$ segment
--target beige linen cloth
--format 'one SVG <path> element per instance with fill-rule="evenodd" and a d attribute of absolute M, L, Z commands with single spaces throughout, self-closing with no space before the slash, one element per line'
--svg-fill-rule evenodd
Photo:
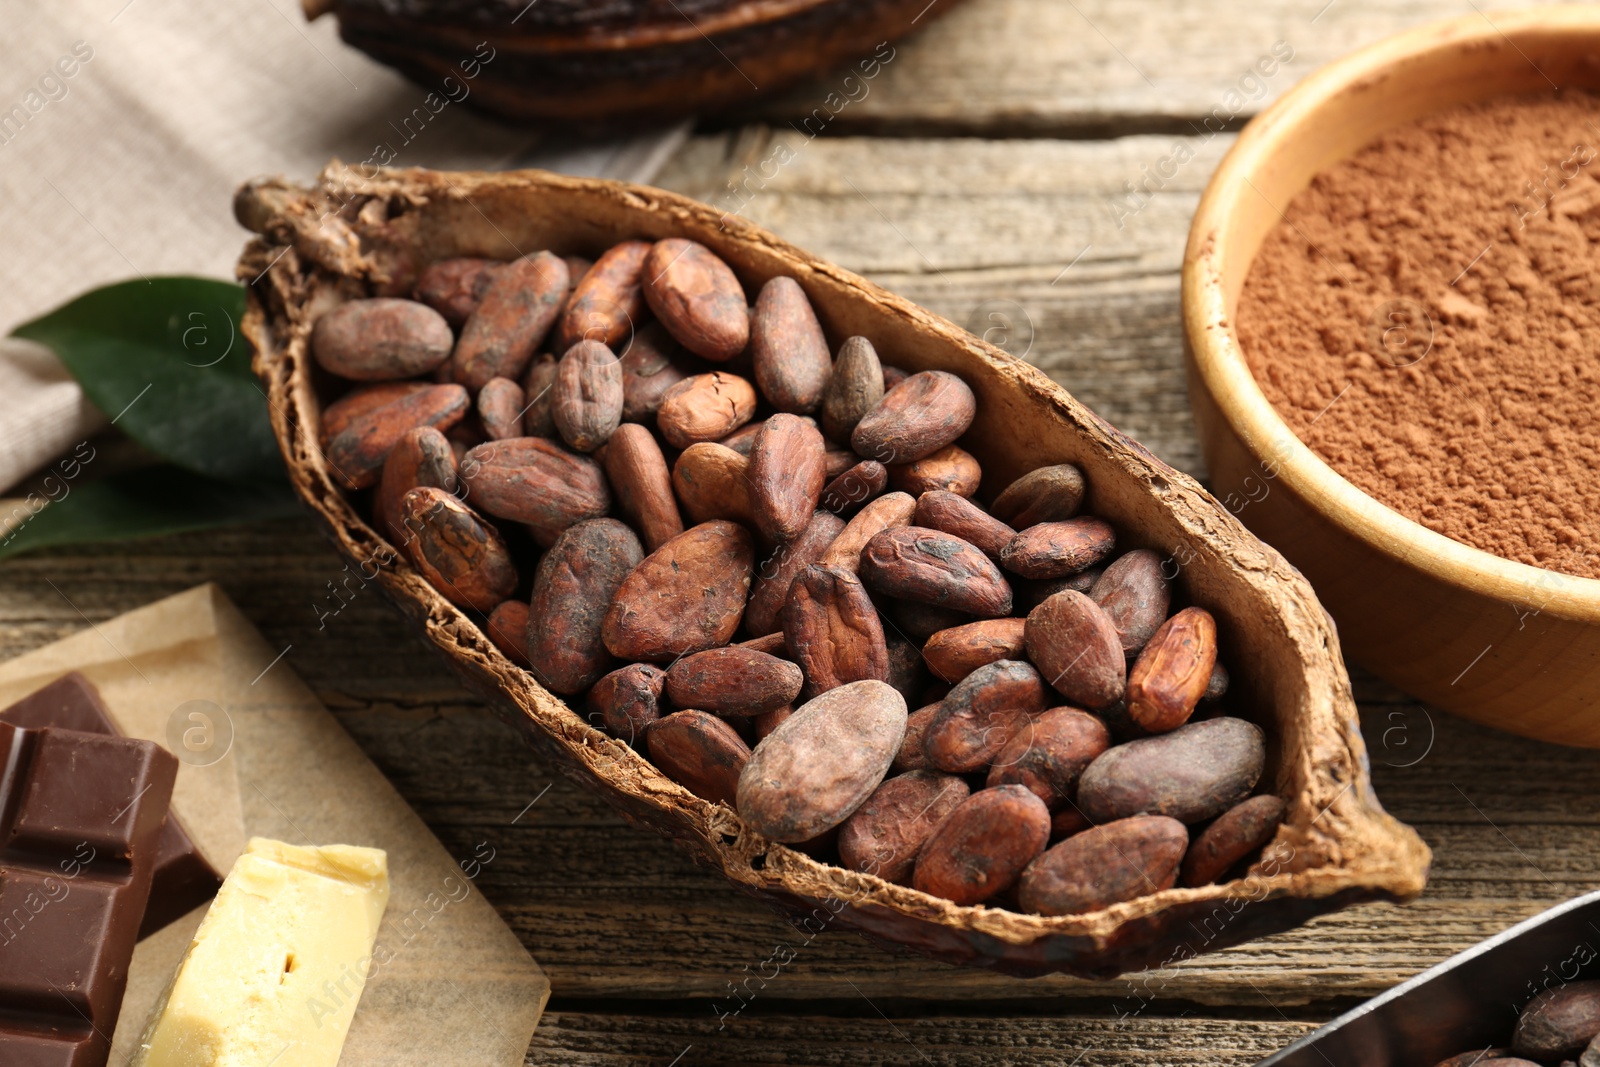
<path fill-rule="evenodd" d="M 454 169 L 497 169 L 522 165 L 647 182 L 683 136 L 682 127 L 628 140 L 580 146 L 536 142 L 533 135 L 476 115 L 462 104 L 473 90 L 470 77 L 430 89 L 408 81 L 340 42 L 331 16 L 308 24 L 294 0 L 53 0 L 47 4 L 9 0 L 0 45 L 0 279 L 0 335 L 94 286 L 125 279 L 179 273 L 229 278 L 246 235 L 231 217 L 232 193 L 241 181 L 265 173 L 310 179 L 335 155 L 349 162 L 392 158 L 392 165 Z M 106 424 L 51 355 L 29 342 L 0 340 L 0 492 Z"/>

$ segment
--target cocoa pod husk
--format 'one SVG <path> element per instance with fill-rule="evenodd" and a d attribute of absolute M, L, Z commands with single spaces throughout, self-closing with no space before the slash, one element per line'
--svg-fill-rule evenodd
<path fill-rule="evenodd" d="M 1126 698 L 1128 715 L 1148 733 L 1160 733 L 1174 729 L 1189 720 L 1210 682 L 1217 655 L 1217 636 L 1215 620 L 1204 608 L 1190 607 L 1178 612 L 1161 625 L 1143 649 L 1129 671 Z"/>
<path fill-rule="evenodd" d="M 666 671 L 666 694 L 677 706 L 708 711 L 721 715 L 755 716 L 789 705 L 799 696 L 805 679 L 800 667 L 793 662 L 751 649 L 732 646 L 703 651 L 679 658 Z"/>
<path fill-rule="evenodd" d="M 779 413 L 808 414 L 816 410 L 829 383 L 832 361 L 826 338 L 809 301 L 800 285 L 791 277 L 779 276 L 769 279 L 760 290 L 750 316 L 749 348 L 755 382 L 762 395 Z"/>
<path fill-rule="evenodd" d="M 1022 873 L 1019 900 L 1022 910 L 1043 915 L 1082 914 L 1172 888 L 1176 883 L 1180 863 L 1188 843 L 1188 832 L 1181 822 L 1164 816 L 1138 816 L 1088 828 L 1051 847 Z"/>
<path fill-rule="evenodd" d="M 907 464 L 898 464 L 889 468 L 889 486 L 918 498 L 926 492 L 945 491 L 964 497 L 971 497 L 977 492 L 982 478 L 981 468 L 974 456 L 955 445 L 949 445 L 925 457 Z"/>
<path fill-rule="evenodd" d="M 747 478 L 752 515 L 758 529 L 770 542 L 783 543 L 791 540 L 803 530 L 815 511 L 825 483 L 824 457 L 825 447 L 821 433 L 814 426 L 794 415 L 780 412 L 767 419 L 754 441 L 749 459 Z"/>
<path fill-rule="evenodd" d="M 748 524 L 753 522 L 747 458 L 722 445 L 712 442 L 700 442 L 690 446 L 680 454 L 673 466 L 672 484 L 685 518 L 694 525 L 723 518 Z"/>
<path fill-rule="evenodd" d="M 840 686 L 864 680 L 887 681 L 889 668 L 887 647 L 879 614 L 858 577 L 842 568 L 814 564 L 801 571 L 793 581 L 779 619 L 789 651 L 802 668 L 810 694 L 820 694 Z"/>
<path fill-rule="evenodd" d="M 417 301 L 392 298 L 352 299 L 317 318 L 310 336 L 311 353 L 318 364 L 333 374 L 351 381 L 390 381 L 427 375 L 447 361 L 455 341 L 448 322 L 434 309 Z"/>
<path fill-rule="evenodd" d="M 600 678 L 590 690 L 586 702 L 592 713 L 598 715 L 606 730 L 631 746 L 641 740 L 645 730 L 663 715 L 662 695 L 665 682 L 665 671 L 658 666 L 646 663 L 635 663 L 621 667 Z"/>
<path fill-rule="evenodd" d="M 477 397 L 476 404 L 480 424 L 488 440 L 501 440 L 525 436 L 522 416 L 525 405 L 523 388 L 508 378 L 493 378 L 483 386 Z"/>
<path fill-rule="evenodd" d="M 1006 616 L 1011 610 L 1011 588 L 994 563 L 978 549 L 962 539 L 923 527 L 902 527 L 878 532 L 863 548 L 860 559 L 860 574 L 870 587 L 888 596 L 929 604 L 982 617 Z"/>
<path fill-rule="evenodd" d="M 780 545 L 759 565 L 745 614 L 746 631 L 757 636 L 781 633 L 780 614 L 796 575 L 819 560 L 828 547 L 844 528 L 845 521 L 828 512 L 820 510 L 814 513 L 804 529 L 793 539 Z"/>
<path fill-rule="evenodd" d="M 603 445 L 621 421 L 623 399 L 622 374 L 618 359 L 610 349 L 597 341 L 580 341 L 565 352 L 558 364 L 551 400 L 551 414 L 557 430 L 568 446 L 579 452 L 589 453 Z"/>
<path fill-rule="evenodd" d="M 1252 854 L 1263 848 L 1275 835 L 1284 818 L 1286 807 L 1282 799 L 1269 794 L 1248 798 L 1222 814 L 1194 839 L 1185 856 L 1181 869 L 1182 885 L 1196 887 L 1216 882 Z"/>
<path fill-rule="evenodd" d="M 699 442 L 713 442 L 726 437 L 733 431 L 749 422 L 755 412 L 757 399 L 754 387 L 744 378 L 721 370 L 687 377 L 664 392 L 657 413 L 657 426 L 664 438 L 674 447 L 682 449 Z"/>
<path fill-rule="evenodd" d="M 911 885 L 919 890 L 966 906 L 983 902 L 1008 889 L 1048 843 L 1050 816 L 1043 803 L 1024 787 L 1008 785 L 973 793 L 949 814 L 924 845 L 916 860 Z"/>
<path fill-rule="evenodd" d="M 497 530 L 454 496 L 434 487 L 410 489 L 402 499 L 401 510 L 408 537 L 402 544 L 409 560 L 439 593 L 454 604 L 487 612 L 509 597 L 517 585 L 517 573 L 505 543 Z"/>
<path fill-rule="evenodd" d="M 1099 606 L 1082 593 L 1068 589 L 1049 598 L 1027 615 L 1024 638 L 1028 654 L 1047 682 L 1071 702 L 1096 711 L 1124 698 L 1126 662 L 1115 627 Z"/>
<path fill-rule="evenodd" d="M 605 617 L 623 581 L 645 557 L 634 531 L 618 520 L 603 518 L 583 521 L 565 530 L 540 560 L 534 576 L 526 647 L 532 670 L 546 688 L 563 696 L 581 693 L 615 666 L 601 634 Z"/>
<path fill-rule="evenodd" d="M 916 500 L 905 493 L 889 493 L 872 500 L 850 520 L 818 562 L 822 564 L 841 568 L 858 574 L 861 552 L 872 538 L 884 530 L 908 526 L 915 511 Z"/>
<path fill-rule="evenodd" d="M 885 392 L 883 369 L 873 345 L 864 337 L 854 336 L 846 339 L 839 349 L 821 405 L 820 416 L 821 429 L 829 440 L 848 443 L 856 426 L 864 416 L 881 402 Z"/>
<path fill-rule="evenodd" d="M 727 644 L 738 630 L 751 582 L 755 549 L 752 535 L 744 528 L 732 522 L 714 521 L 692 527 L 648 555 L 622 583 L 605 618 L 602 632 L 605 644 L 614 655 L 627 660 L 660 661 Z"/>
<path fill-rule="evenodd" d="M 381 384 L 353 393 L 330 405 L 324 414 L 321 447 L 334 478 L 346 489 L 366 488 L 377 483 L 389 452 L 407 431 L 426 426 L 445 431 L 459 422 L 468 410 L 469 400 L 465 390 L 456 385 L 432 385 L 406 382 Z"/>
<path fill-rule="evenodd" d="M 1190 825 L 1212 818 L 1245 799 L 1261 776 L 1265 763 L 1265 746 L 1261 728 L 1238 718 L 1222 717 L 1185 725 L 1171 732 L 1113 746 L 1093 762 L 1080 779 L 1076 803 L 1093 822 L 1103 823 L 1140 814 L 1168 815 Z"/>
<path fill-rule="evenodd" d="M 1132 657 L 1149 642 L 1167 617 L 1170 605 L 1170 587 L 1163 574 L 1161 557 L 1149 549 L 1136 549 L 1110 562 L 1087 593 L 1106 613 L 1117 629 L 1125 655 Z"/>
<path fill-rule="evenodd" d="M 922 653 L 930 670 L 938 677 L 950 683 L 957 683 L 979 668 L 1001 660 L 1015 660 L 1023 658 L 1025 651 L 1024 635 L 1026 623 L 1024 619 L 1006 618 L 976 621 L 937 631 L 927 638 Z"/>
<path fill-rule="evenodd" d="M 493 377 L 519 378 L 553 323 L 568 294 L 571 279 L 566 263 L 549 252 L 540 252 L 502 265 L 479 303 L 462 328 L 450 361 L 454 382 L 477 390 Z"/>
<path fill-rule="evenodd" d="M 469 450 L 460 464 L 459 475 L 468 488 L 467 500 L 490 515 L 526 524 L 541 547 L 549 547 L 564 530 L 578 522 L 604 516 L 611 506 L 610 492 L 599 464 L 590 457 L 577 455 L 546 439 L 528 437 L 484 443 Z"/>
<path fill-rule="evenodd" d="M 638 529 L 646 550 L 652 552 L 667 541 L 683 532 L 684 526 L 673 490 L 672 478 L 659 445 L 648 429 L 638 423 L 626 423 L 619 426 L 608 439 L 603 462 L 619 511 Z"/>
<path fill-rule="evenodd" d="M 1036 715 L 995 757 L 986 779 L 986 785 L 1017 784 L 1030 788 L 1053 813 L 1072 801 L 1083 771 L 1112 745 L 1111 733 L 1103 722 L 1089 713 L 1069 707 L 1057 707 Z"/>
<path fill-rule="evenodd" d="M 464 257 L 437 261 L 425 267 L 418 277 L 414 292 L 415 299 L 438 311 L 451 327 L 461 327 L 477 307 L 503 264 L 494 260 Z"/>
<path fill-rule="evenodd" d="M 852 432 L 850 443 L 856 454 L 890 465 L 909 463 L 926 457 L 955 442 L 970 426 L 976 414 L 976 398 L 969 386 L 955 375 L 941 371 L 925 371 L 912 375 L 886 393 L 880 403 L 862 417 Z"/>
<path fill-rule="evenodd" d="M 997 559 L 1004 548 L 1016 535 L 1017 531 L 985 512 L 965 495 L 950 491 L 936 489 L 924 492 L 917 499 L 917 507 L 914 519 L 916 525 L 941 531 L 972 543 L 992 559 Z"/>
<path fill-rule="evenodd" d="M 996 497 L 990 510 L 998 518 L 1019 530 L 1044 522 L 1066 521 L 1076 515 L 1085 495 L 1085 482 L 1081 471 L 1073 464 L 1059 464 L 1036 469 L 1017 479 Z"/>
<path fill-rule="evenodd" d="M 1053 579 L 1075 574 L 1098 564 L 1109 556 L 1115 546 L 1115 534 L 1111 525 L 1095 517 L 1085 516 L 1058 522 L 1039 523 L 1021 530 L 1001 552 L 999 562 L 1008 571 L 1029 579 Z"/>
<path fill-rule="evenodd" d="M 645 309 L 639 276 L 652 244 L 644 241 L 624 241 L 606 250 L 581 276 L 572 278 L 572 288 L 555 327 L 553 349 L 563 353 L 582 340 L 595 341 L 613 351 L 623 351 L 641 323 Z"/>
<path fill-rule="evenodd" d="M 914 771 L 884 780 L 841 826 L 838 841 L 840 864 L 847 869 L 874 875 L 890 882 L 903 883 L 910 875 L 919 852 L 945 818 L 971 794 L 966 782 L 955 776 L 926 771 Z"/>
<path fill-rule="evenodd" d="M 984 770 L 1018 736 L 1027 735 L 1031 717 L 1043 712 L 1047 703 L 1047 688 L 1032 664 L 1016 660 L 1001 660 L 977 669 L 955 686 L 941 703 L 939 714 L 929 726 L 924 744 L 929 761 L 940 770 L 964 774 Z"/>
<path fill-rule="evenodd" d="M 688 350 L 704 358 L 720 362 L 729 361 L 746 349 L 750 331 L 750 314 L 743 288 L 727 264 L 703 245 L 683 238 L 667 238 L 655 243 L 646 257 L 640 275 L 645 302 L 671 335 Z"/>
<path fill-rule="evenodd" d="M 697 710 L 682 710 L 659 719 L 645 727 L 644 737 L 650 761 L 667 776 L 707 802 L 735 806 L 739 779 L 751 755 L 750 748 L 734 727 L 712 714 Z"/>

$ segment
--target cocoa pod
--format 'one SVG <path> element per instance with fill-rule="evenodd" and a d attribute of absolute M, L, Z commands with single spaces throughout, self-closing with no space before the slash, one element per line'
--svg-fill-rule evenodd
<path fill-rule="evenodd" d="M 1094 822 L 1103 823 L 1140 814 L 1168 815 L 1184 823 L 1197 823 L 1214 817 L 1246 798 L 1263 772 L 1266 756 L 1261 728 L 1238 718 L 1221 717 L 1183 726 L 1171 732 L 1114 746 L 1094 761 L 1081 777 L 1076 804 Z"/>
<path fill-rule="evenodd" d="M 975 457 L 957 446 L 949 445 L 925 457 L 907 464 L 898 464 L 889 468 L 889 484 L 894 489 L 918 497 L 925 493 L 936 491 L 950 492 L 962 497 L 970 497 L 976 493 L 981 481 L 982 471 Z"/>
<path fill-rule="evenodd" d="M 485 443 L 469 450 L 460 465 L 460 476 L 468 489 L 468 501 L 493 516 L 527 524 L 540 546 L 549 547 L 564 530 L 582 520 L 604 516 L 611 506 L 610 493 L 600 467 L 593 459 L 568 452 L 554 441 L 530 437 Z"/>
<path fill-rule="evenodd" d="M 737 646 L 704 650 L 676 660 L 666 671 L 666 694 L 679 707 L 696 708 L 722 715 L 755 716 L 791 704 L 799 695 L 805 680 L 801 668 L 791 661 Z"/>
<path fill-rule="evenodd" d="M 887 681 L 888 675 L 888 654 L 880 618 L 858 577 L 840 568 L 814 564 L 802 570 L 794 580 L 779 618 L 788 648 L 802 668 L 810 694 L 820 694 L 840 686 L 863 680 Z"/>
<path fill-rule="evenodd" d="M 598 714 L 607 731 L 631 746 L 644 735 L 645 730 L 662 716 L 662 694 L 665 682 L 665 671 L 653 664 L 635 663 L 617 669 L 599 679 L 588 693 L 587 704 L 593 713 Z"/>
<path fill-rule="evenodd" d="M 758 568 L 744 619 L 746 631 L 757 636 L 781 631 L 780 614 L 796 575 L 817 561 L 844 527 L 844 521 L 833 514 L 820 510 L 814 513 L 804 529 L 793 539 L 779 546 Z"/>
<path fill-rule="evenodd" d="M 814 426 L 794 415 L 780 412 L 767 419 L 752 446 L 747 475 L 751 510 L 758 529 L 771 542 L 783 543 L 792 540 L 805 528 L 816 508 L 825 483 L 824 459 L 825 445 L 821 434 Z"/>
<path fill-rule="evenodd" d="M 1046 688 L 1032 664 L 1015 660 L 1001 660 L 978 669 L 954 687 L 940 704 L 940 712 L 929 726 L 924 744 L 929 762 L 939 769 L 955 773 L 972 773 L 986 768 L 1016 737 L 1027 734 L 1030 718 L 1043 712 L 1047 704 Z"/>
<path fill-rule="evenodd" d="M 402 499 L 401 512 L 409 536 L 403 546 L 410 561 L 437 591 L 454 604 L 488 612 L 513 593 L 518 576 L 506 546 L 497 530 L 450 494 L 436 488 L 426 487 L 409 490 Z"/>
<path fill-rule="evenodd" d="M 625 579 L 645 557 L 637 537 L 627 525 L 616 520 L 602 518 L 580 522 L 562 532 L 536 568 L 530 603 L 527 650 L 532 669 L 546 688 L 563 696 L 581 693 L 612 668 L 612 658 L 602 639 L 602 626 L 614 597 Z"/>
<path fill-rule="evenodd" d="M 647 551 L 653 551 L 684 530 L 666 460 L 653 434 L 641 424 L 627 423 L 617 427 L 608 440 L 603 462 L 618 508 L 637 528 Z"/>
<path fill-rule="evenodd" d="M 750 721 L 758 741 L 763 740 L 781 724 L 793 715 L 795 709 L 791 706 L 786 706 L 751 717 Z"/>
<path fill-rule="evenodd" d="M 644 241 L 623 241 L 604 252 L 583 275 L 572 279 L 573 286 L 555 328 L 554 349 L 564 353 L 581 340 L 595 341 L 613 351 L 623 350 L 641 321 L 645 308 L 639 276 L 652 244 Z"/>
<path fill-rule="evenodd" d="M 1101 709 L 1123 698 L 1125 690 L 1125 661 L 1116 629 L 1100 607 L 1082 593 L 1068 589 L 1049 598 L 1027 615 L 1024 638 L 1028 654 L 1048 683 L 1071 702 L 1093 709 Z"/>
<path fill-rule="evenodd" d="M 974 793 L 954 809 L 928 839 L 916 860 L 912 883 L 915 889 L 964 905 L 978 904 L 1009 888 L 1028 865 L 1046 848 L 1050 829 L 1050 816 L 1043 803 L 1024 787 L 1007 785 Z"/>
<path fill-rule="evenodd" d="M 1264 847 L 1275 835 L 1285 815 L 1285 803 L 1277 796 L 1263 795 L 1249 798 L 1225 812 L 1200 833 L 1189 847 L 1182 866 L 1182 884 L 1188 887 L 1198 887 L 1216 882 L 1251 854 Z"/>
<path fill-rule="evenodd" d="M 688 522 L 699 524 L 717 519 L 729 519 L 747 523 L 753 522 L 748 475 L 749 460 L 734 451 L 714 442 L 699 442 L 682 451 L 673 467 L 672 485 Z"/>
<path fill-rule="evenodd" d="M 1138 549 L 1125 554 L 1108 565 L 1088 591 L 1090 598 L 1100 605 L 1117 629 L 1125 655 L 1132 657 L 1146 645 L 1165 620 L 1170 606 L 1169 584 L 1163 576 L 1161 556 L 1149 549 Z"/>
<path fill-rule="evenodd" d="M 1159 733 L 1175 729 L 1189 719 L 1209 684 L 1217 654 L 1216 624 L 1209 612 L 1197 607 L 1189 607 L 1178 612 L 1160 626 L 1129 670 L 1126 699 L 1128 714 L 1141 728 L 1150 733 Z"/>
<path fill-rule="evenodd" d="M 601 446 L 621 422 L 623 396 L 620 364 L 612 351 L 598 341 L 580 341 L 567 351 L 559 361 L 551 399 L 551 412 L 555 425 L 563 440 L 576 451 L 589 453 Z"/>
<path fill-rule="evenodd" d="M 927 756 L 925 744 L 928 730 L 938 715 L 942 705 L 942 701 L 928 704 L 911 713 L 908 717 L 906 734 L 892 764 L 892 770 L 897 774 L 915 770 L 935 770 Z"/>
<path fill-rule="evenodd" d="M 803 842 L 839 825 L 854 812 L 881 783 L 903 739 L 907 718 L 905 700 L 883 681 L 865 680 L 834 688 L 798 708 L 758 745 L 740 777 L 736 807 L 741 818 L 756 831 L 779 842 Z"/>
<path fill-rule="evenodd" d="M 622 583 L 604 620 L 603 641 L 614 655 L 628 660 L 662 660 L 727 644 L 739 627 L 754 567 L 754 543 L 749 531 L 731 522 L 715 521 L 698 525 L 673 538 L 645 558 Z"/>
<path fill-rule="evenodd" d="M 683 710 L 663 717 L 648 725 L 643 732 L 650 761 L 665 774 L 703 800 L 734 807 L 740 778 L 751 756 L 750 748 L 731 725 L 709 713 L 696 710 Z"/>
<path fill-rule="evenodd" d="M 854 336 L 846 339 L 839 349 L 821 404 L 820 417 L 822 430 L 829 439 L 838 442 L 849 442 L 856 426 L 864 415 L 881 403 L 885 390 L 883 371 L 875 349 L 865 337 Z"/>
<path fill-rule="evenodd" d="M 880 494 L 888 483 L 888 470 L 875 460 L 865 460 L 853 465 L 830 481 L 824 488 L 818 503 L 819 508 L 837 515 L 845 515 Z"/>
<path fill-rule="evenodd" d="M 860 553 L 860 573 L 869 586 L 886 595 L 938 606 L 983 617 L 1007 616 L 1011 608 L 1011 589 L 999 570 L 982 552 L 964 540 L 923 527 L 902 527 L 883 531 L 873 536 Z"/>
<path fill-rule="evenodd" d="M 324 414 L 321 445 L 327 463 L 336 480 L 347 489 L 358 489 L 376 485 L 389 452 L 406 432 L 424 426 L 443 431 L 459 422 L 468 410 L 467 392 L 458 385 L 430 385 L 422 383 L 388 383 L 350 394 L 331 405 Z"/>
<path fill-rule="evenodd" d="M 986 780 L 986 785 L 1019 784 L 1031 789 L 1053 812 L 1065 806 L 1072 800 L 1083 771 L 1111 746 L 1111 735 L 1105 724 L 1094 715 L 1069 707 L 1057 707 L 1039 714 L 996 755 Z"/>
<path fill-rule="evenodd" d="M 541 252 L 504 264 L 463 326 L 450 363 L 455 382 L 477 390 L 493 377 L 519 378 L 550 328 L 568 294 L 570 277 L 566 263 L 549 252 Z"/>
<path fill-rule="evenodd" d="M 1071 464 L 1058 464 L 1037 469 L 1017 479 L 997 496 L 990 510 L 998 518 L 1019 530 L 1044 522 L 1057 522 L 1072 518 L 1081 506 L 1085 492 L 1085 483 L 1081 471 Z"/>
<path fill-rule="evenodd" d="M 916 525 L 933 529 L 968 541 L 992 558 L 998 558 L 1001 552 L 1016 535 L 1016 531 L 987 513 L 967 498 L 971 494 L 960 494 L 946 490 L 937 489 L 924 492 L 918 497 L 914 521 Z"/>
<path fill-rule="evenodd" d="M 401 437 L 390 451 L 384 463 L 374 504 L 375 516 L 380 530 L 394 545 L 403 545 L 409 534 L 403 523 L 401 503 L 405 493 L 414 488 L 425 487 L 437 488 L 454 495 L 458 488 L 456 459 L 448 441 L 439 430 L 425 426 L 409 431 Z"/>
<path fill-rule="evenodd" d="M 827 341 L 810 303 L 800 285 L 791 277 L 780 276 L 769 279 L 759 291 L 749 322 L 749 345 L 754 379 L 762 395 L 781 413 L 808 414 L 818 407 L 830 380 L 832 361 Z"/>
<path fill-rule="evenodd" d="M 479 419 L 488 440 L 500 440 L 525 436 L 522 420 L 522 413 L 525 405 L 523 389 L 508 378 L 493 378 L 480 389 L 476 402 Z"/>
<path fill-rule="evenodd" d="M 970 796 L 970 789 L 962 778 L 927 771 L 914 771 L 884 780 L 866 801 L 841 825 L 838 841 L 840 864 L 847 869 L 874 875 L 890 882 L 904 882 L 911 873 L 919 852 L 945 818 Z"/>
<path fill-rule="evenodd" d="M 954 375 L 944 371 L 926 371 L 912 375 L 886 393 L 878 405 L 861 418 L 851 435 L 851 446 L 857 454 L 889 465 L 909 463 L 930 455 L 951 444 L 969 428 L 976 414 L 976 398 L 966 383 Z"/>
<path fill-rule="evenodd" d="M 529 605 L 522 600 L 505 600 L 490 612 L 486 624 L 486 631 L 492 642 L 508 659 L 525 668 L 529 666 L 526 651 L 526 634 Z"/>
<path fill-rule="evenodd" d="M 552 409 L 554 388 L 559 363 L 554 356 L 548 353 L 542 353 L 532 358 L 523 380 L 525 406 L 523 412 L 523 428 L 526 436 L 552 438 L 557 435 Z"/>
<path fill-rule="evenodd" d="M 659 323 L 652 321 L 636 332 L 630 345 L 620 356 L 623 379 L 623 420 L 627 422 L 646 422 L 655 418 L 665 392 L 694 372 L 691 361 Z"/>
<path fill-rule="evenodd" d="M 1180 863 L 1188 843 L 1188 832 L 1181 822 L 1168 817 L 1156 815 L 1127 818 L 1086 829 L 1051 847 L 1021 874 L 1019 902 L 1024 911 L 1044 915 L 1083 914 L 1174 887 Z"/>
<path fill-rule="evenodd" d="M 916 500 L 904 493 L 889 493 L 872 500 L 849 521 L 818 562 L 830 566 L 838 567 L 856 574 L 859 570 L 861 553 L 872 537 L 885 530 L 907 526 L 915 510 Z"/>
<path fill-rule="evenodd" d="M 937 631 L 928 638 L 922 652 L 929 668 L 938 677 L 948 682 L 957 683 L 979 668 L 1001 660 L 1016 660 L 1024 657 L 1024 635 L 1026 623 L 1024 619 L 1005 618 L 979 621 Z"/>
<path fill-rule="evenodd" d="M 1001 552 L 999 561 L 1008 571 L 1030 579 L 1053 579 L 1075 574 L 1099 563 L 1111 553 L 1115 543 L 1114 529 L 1101 519 L 1087 516 L 1063 521 L 1037 524 L 1021 530 Z"/>
<path fill-rule="evenodd" d="M 967 624 L 974 620 L 970 614 L 951 610 L 940 606 L 890 598 L 883 598 L 880 607 L 887 626 L 900 631 L 907 639 L 923 645 L 936 633 Z"/>
<path fill-rule="evenodd" d="M 746 379 L 726 372 L 717 371 L 686 378 L 670 388 L 663 394 L 657 413 L 657 426 L 668 443 L 677 448 L 686 448 L 695 443 L 717 441 L 751 420 L 758 402 L 754 388 Z"/>
<path fill-rule="evenodd" d="M 1512 1052 L 1542 1062 L 1578 1057 L 1600 1032 L 1600 980 L 1579 980 L 1543 991 L 1522 1009 L 1512 1040 Z"/>
<path fill-rule="evenodd" d="M 455 258 L 434 262 L 422 270 L 414 290 L 415 299 L 438 311 L 451 327 L 461 327 L 477 307 L 503 264 L 493 260 L 477 258 Z"/>
<path fill-rule="evenodd" d="M 317 318 L 310 336 L 310 348 L 317 363 L 336 376 L 355 381 L 385 381 L 410 378 L 427 374 L 448 360 L 455 339 L 445 318 L 429 306 L 412 300 L 388 298 L 351 300 Z"/>
<path fill-rule="evenodd" d="M 688 350 L 707 359 L 724 362 L 740 354 L 747 345 L 750 329 L 750 312 L 743 289 L 729 266 L 703 245 L 683 238 L 668 238 L 655 243 L 646 257 L 641 272 L 642 291 L 647 304 L 671 335 Z"/>

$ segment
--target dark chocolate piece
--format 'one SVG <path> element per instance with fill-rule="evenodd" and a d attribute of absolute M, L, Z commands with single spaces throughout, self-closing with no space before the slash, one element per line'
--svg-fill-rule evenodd
<path fill-rule="evenodd" d="M 102 1067 L 107 1061 L 140 924 L 150 892 L 157 847 L 177 771 L 177 760 L 154 742 L 59 729 L 27 730 L 0 722 L 0 1063 L 10 1067 Z"/>
<path fill-rule="evenodd" d="M 153 886 L 139 934 L 141 940 L 213 898 L 220 887 L 223 875 L 205 858 L 174 812 L 169 814 L 163 826 L 157 853 Z M 51 727 L 115 736 L 120 733 L 94 686 L 82 674 L 72 671 L 0 712 L 0 722 L 31 729 Z"/>

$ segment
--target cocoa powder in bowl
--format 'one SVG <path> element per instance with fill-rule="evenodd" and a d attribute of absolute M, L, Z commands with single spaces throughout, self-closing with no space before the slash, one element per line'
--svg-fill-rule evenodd
<path fill-rule="evenodd" d="M 1237 323 L 1244 354 L 1265 395 L 1294 432 L 1338 473 L 1375 498 L 1429 529 L 1508 559 L 1580 576 L 1600 577 L 1600 289 L 1600 96 L 1563 92 L 1504 98 L 1449 109 L 1391 132 L 1315 178 L 1289 205 L 1254 260 L 1238 304 Z"/>

